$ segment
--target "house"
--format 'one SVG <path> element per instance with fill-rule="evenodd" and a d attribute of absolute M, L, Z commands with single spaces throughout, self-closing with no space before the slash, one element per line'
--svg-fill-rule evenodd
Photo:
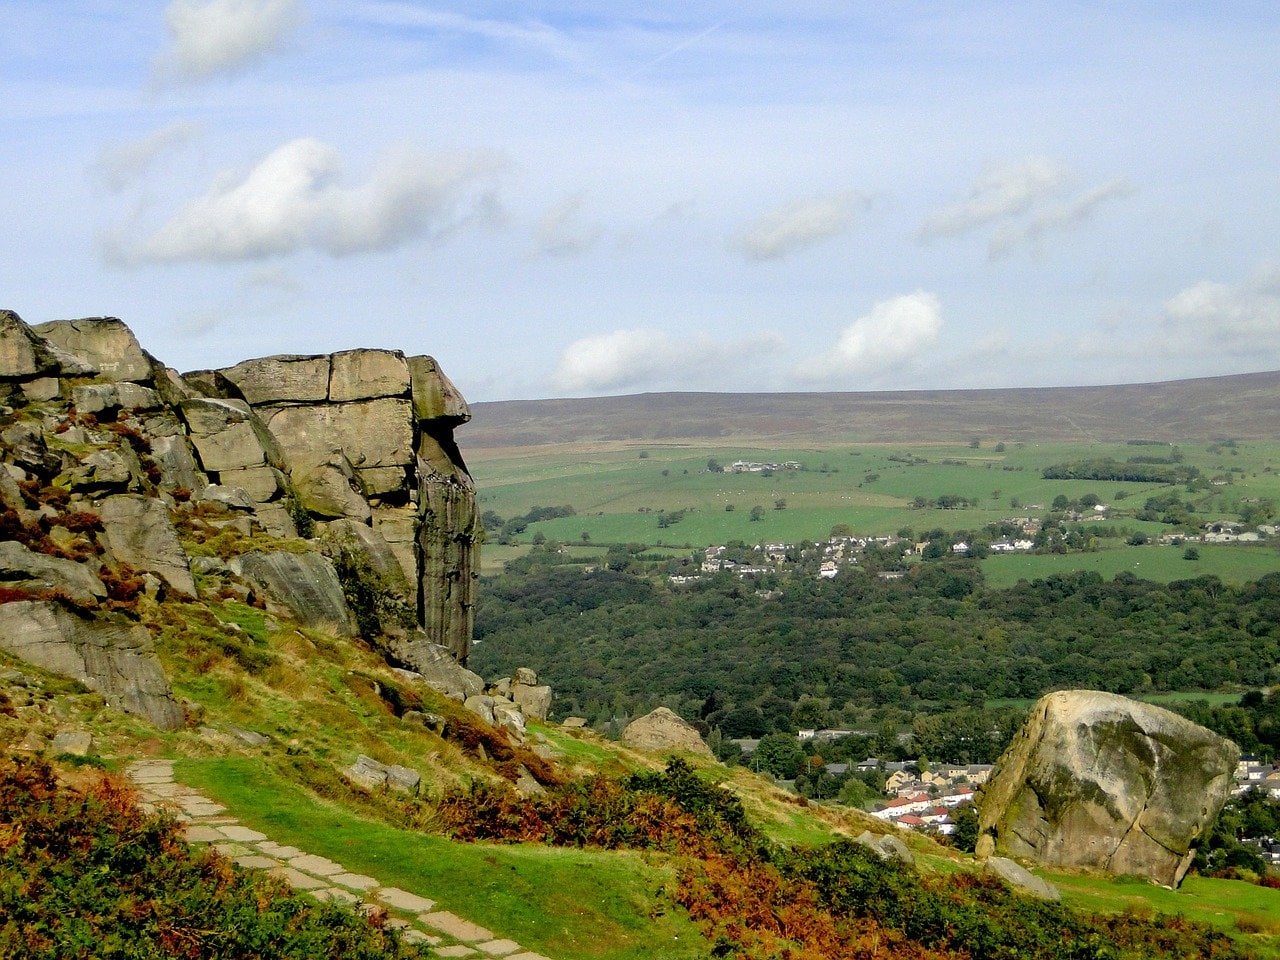
<path fill-rule="evenodd" d="M 839 574 L 839 568 L 836 562 L 832 561 L 826 561 L 821 564 L 817 577 L 820 579 L 833 579 Z"/>

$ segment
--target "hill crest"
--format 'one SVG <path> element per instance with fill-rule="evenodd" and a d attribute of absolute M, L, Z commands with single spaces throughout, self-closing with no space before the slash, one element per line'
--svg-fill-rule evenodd
<path fill-rule="evenodd" d="M 822 393 L 650 393 L 611 397 L 483 402 L 471 404 L 474 417 L 464 436 L 468 449 L 639 441 L 660 442 L 733 442 L 778 437 L 822 443 L 863 442 L 966 441 L 970 439 L 1105 441 L 1143 439 L 1182 442 L 1221 439 L 1263 439 L 1273 437 L 1280 418 L 1280 371 L 1149 383 L 1102 386 Z"/>

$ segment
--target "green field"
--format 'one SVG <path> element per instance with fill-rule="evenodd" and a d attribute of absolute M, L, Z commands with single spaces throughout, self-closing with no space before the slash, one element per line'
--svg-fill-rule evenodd
<path fill-rule="evenodd" d="M 1185 560 L 1183 546 L 1161 546 L 1123 547 L 1091 553 L 1073 553 L 1058 555 L 1005 555 L 988 557 L 981 563 L 987 582 L 995 586 L 1009 586 L 1021 579 L 1034 580 L 1069 571 L 1092 569 L 1108 580 L 1122 572 L 1129 572 L 1140 578 L 1160 582 L 1168 582 L 1213 574 L 1229 584 L 1251 581 L 1269 573 L 1280 572 L 1280 549 L 1265 545 L 1228 545 L 1198 544 L 1199 560 Z"/>
<path fill-rule="evenodd" d="M 1201 444 L 1178 447 L 1184 464 L 1197 467 L 1214 485 L 1192 493 L 1177 485 L 1043 479 L 1042 472 L 1050 464 L 1101 457 L 1170 456 L 1172 447 L 1128 444 L 1010 443 L 1000 452 L 992 445 L 870 445 L 802 448 L 723 447 L 679 445 L 615 449 L 540 448 L 534 452 L 484 451 L 472 460 L 481 508 L 507 520 L 538 506 L 572 506 L 576 515 L 534 523 L 512 540 L 526 543 L 537 534 L 567 544 L 639 543 L 681 551 L 738 540 L 751 544 L 823 539 L 839 523 L 862 535 L 971 530 L 1010 516 L 1042 516 L 1059 494 L 1073 500 L 1091 493 L 1111 507 L 1101 524 L 1156 537 L 1175 528 L 1132 516 L 1150 496 L 1175 493 L 1194 503 L 1196 520 L 1233 519 L 1252 501 L 1280 501 L 1280 443 L 1248 442 L 1229 447 Z M 1067 569 L 1095 569 L 1107 577 L 1126 570 L 1150 579 L 1170 580 L 1210 573 L 1238 582 L 1280 569 L 1280 554 L 1269 549 L 1206 546 L 1199 561 L 1182 561 L 1182 549 L 1114 550 L 1058 556 L 998 556 L 984 564 L 992 582 L 1006 584 Z M 770 462 L 799 461 L 805 469 L 760 473 L 714 473 L 706 469 L 711 458 L 727 467 L 735 460 Z M 912 506 L 915 497 L 933 501 L 946 494 L 973 501 L 959 510 Z M 485 572 L 492 572 L 513 555 L 491 544 Z M 660 527 L 662 514 L 686 511 L 679 521 Z M 1123 546 L 1119 539 L 1102 541 L 1103 546 Z M 753 506 L 764 512 L 754 521 Z"/>

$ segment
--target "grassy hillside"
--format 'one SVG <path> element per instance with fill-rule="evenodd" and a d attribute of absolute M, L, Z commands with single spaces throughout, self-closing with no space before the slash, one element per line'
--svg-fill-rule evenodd
<path fill-rule="evenodd" d="M 0 680 L 13 711 L 0 713 L 0 740 L 12 746 L 25 736 L 71 725 L 94 732 L 101 763 L 117 768 L 134 756 L 178 757 L 178 778 L 226 805 L 246 825 L 438 901 L 442 907 L 503 932 L 558 960 L 633 960 L 655 956 L 684 960 L 714 956 L 714 945 L 672 900 L 678 863 L 665 854 L 451 841 L 440 833 L 434 803 L 451 790 L 499 780 L 491 763 L 453 740 L 399 718 L 387 693 L 399 682 L 359 641 L 337 640 L 233 603 L 206 608 L 222 623 L 240 625 L 242 649 L 204 650 L 196 637 L 208 624 L 199 604 L 149 611 L 161 632 L 161 650 L 180 695 L 204 712 L 203 727 L 162 735 L 105 707 L 100 697 L 12 660 L 0 664 Z M 1199 880 L 1179 894 L 1115 880 L 1058 878 L 1070 899 L 1097 911 L 1174 911 L 1204 919 L 1237 937 L 1251 956 L 1277 956 L 1274 918 L 1280 910 L 1280 892 L 1249 888 L 1247 897 L 1230 881 Z M 824 844 L 839 836 L 887 828 L 855 811 L 800 804 L 753 773 L 702 762 L 699 775 L 740 798 L 752 823 L 780 843 Z M 541 751 L 569 772 L 618 774 L 657 769 L 661 763 L 586 732 L 534 725 L 530 735 Z M 336 774 L 358 751 L 408 765 L 424 774 L 424 799 L 412 802 L 354 788 Z M 967 858 L 921 837 L 908 836 L 927 876 L 947 877 L 971 869 Z M 267 743 L 253 748 L 225 735 L 236 726 L 268 735 Z M 457 707 L 427 693 L 421 707 L 456 719 Z M 253 667 L 245 668 L 246 648 L 257 654 Z"/>

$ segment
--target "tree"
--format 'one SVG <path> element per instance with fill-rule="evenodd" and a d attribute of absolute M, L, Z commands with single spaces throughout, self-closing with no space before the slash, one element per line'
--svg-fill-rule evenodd
<path fill-rule="evenodd" d="M 587 531 L 581 531 L 580 538 L 583 543 L 589 543 L 591 539 L 590 533 Z"/>
<path fill-rule="evenodd" d="M 1200 559 L 1200 554 L 1197 548 L 1193 547 L 1187 547 L 1183 554 L 1183 559 L 1185 560 L 1196 561 Z"/>
<path fill-rule="evenodd" d="M 954 809 L 951 817 L 955 825 L 955 830 L 951 835 L 951 841 L 954 846 L 963 851 L 973 853 L 979 836 L 979 820 L 977 810 L 973 803 L 964 803 Z"/>
<path fill-rule="evenodd" d="M 1063 494 L 1058 494 L 1051 503 L 1051 509 L 1056 512 L 1065 511 L 1070 506 L 1070 502 L 1067 496 Z"/>
<path fill-rule="evenodd" d="M 724 473 L 724 466 L 717 460 L 713 458 L 707 460 L 706 468 L 708 472 L 720 474 L 720 473 Z"/>
<path fill-rule="evenodd" d="M 785 499 L 780 498 L 775 500 L 774 505 L 774 511 L 780 511 L 785 510 L 787 504 Z"/>
<path fill-rule="evenodd" d="M 804 771 L 807 758 L 796 737 L 791 734 L 778 732 L 768 734 L 761 739 L 754 755 L 752 765 L 780 779 L 793 780 Z"/>
<path fill-rule="evenodd" d="M 757 505 L 752 508 L 750 515 L 750 519 L 753 521 L 757 521 L 761 520 L 765 512 L 762 506 Z"/>

